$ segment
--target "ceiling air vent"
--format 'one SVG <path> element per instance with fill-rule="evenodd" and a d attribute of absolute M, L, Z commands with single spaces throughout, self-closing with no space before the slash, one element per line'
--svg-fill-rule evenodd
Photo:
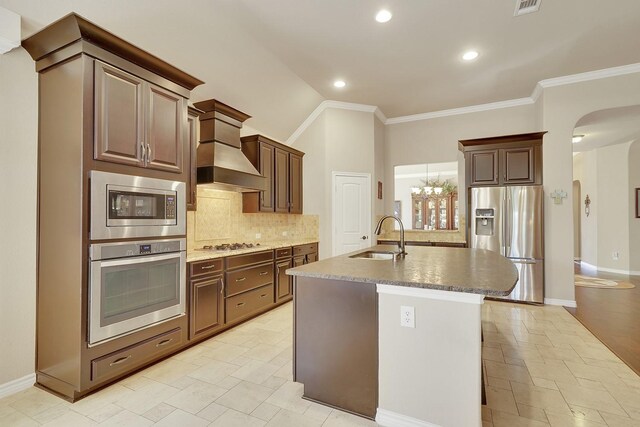
<path fill-rule="evenodd" d="M 515 9 L 514 16 L 518 16 L 538 11 L 539 9 L 541 0 L 516 0 L 516 5 Z"/>

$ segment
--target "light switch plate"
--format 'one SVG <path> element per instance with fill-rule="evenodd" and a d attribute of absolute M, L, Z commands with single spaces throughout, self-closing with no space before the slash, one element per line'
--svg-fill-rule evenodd
<path fill-rule="evenodd" d="M 401 306 L 401 314 L 400 325 L 403 327 L 415 328 L 415 308 L 412 306 Z"/>

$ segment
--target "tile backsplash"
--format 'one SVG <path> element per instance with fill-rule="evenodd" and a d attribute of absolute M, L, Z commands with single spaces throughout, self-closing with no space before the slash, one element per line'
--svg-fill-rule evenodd
<path fill-rule="evenodd" d="M 250 214 L 242 213 L 242 197 L 241 193 L 202 188 L 198 188 L 197 212 L 187 212 L 187 247 L 188 251 L 207 245 L 216 245 L 225 243 L 240 242 L 254 243 L 259 242 L 270 242 L 294 239 L 318 238 L 319 220 L 318 215 L 297 215 L 268 213 Z M 259 232 L 260 238 L 255 237 Z"/>

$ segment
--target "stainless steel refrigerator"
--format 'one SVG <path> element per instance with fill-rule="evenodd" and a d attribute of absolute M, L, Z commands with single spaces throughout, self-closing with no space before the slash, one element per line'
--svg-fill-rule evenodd
<path fill-rule="evenodd" d="M 519 280 L 511 294 L 503 298 L 505 299 L 533 303 L 544 303 L 544 255 L 543 232 L 543 186 L 507 186 L 505 187 L 480 187 L 471 189 L 470 247 L 492 250 L 510 259 L 518 269 Z"/>

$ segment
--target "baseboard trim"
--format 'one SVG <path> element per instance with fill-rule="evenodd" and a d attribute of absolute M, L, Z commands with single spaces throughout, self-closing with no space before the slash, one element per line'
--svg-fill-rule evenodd
<path fill-rule="evenodd" d="M 555 299 L 551 298 L 545 298 L 544 300 L 544 304 L 551 305 L 568 307 L 572 308 L 576 308 L 577 306 L 576 301 L 574 300 Z"/>
<path fill-rule="evenodd" d="M 441 427 L 441 426 L 411 417 L 390 411 L 378 408 L 375 421 L 382 426 L 387 427 Z"/>
<path fill-rule="evenodd" d="M 2 398 L 16 393 L 26 389 L 34 385 L 36 380 L 36 376 L 34 372 L 25 376 L 8 382 L 0 385 L 0 398 Z"/>
<path fill-rule="evenodd" d="M 580 261 L 581 266 L 585 266 L 590 269 L 593 269 L 599 271 L 618 274 L 634 276 L 640 275 L 640 271 L 636 271 L 619 269 L 615 269 L 603 267 L 599 267 L 599 266 L 588 263 L 584 261 Z"/>
<path fill-rule="evenodd" d="M 640 271 L 623 270 L 619 269 L 615 269 L 600 267 L 596 267 L 597 270 L 600 271 L 618 274 L 627 275 L 640 275 Z"/>

